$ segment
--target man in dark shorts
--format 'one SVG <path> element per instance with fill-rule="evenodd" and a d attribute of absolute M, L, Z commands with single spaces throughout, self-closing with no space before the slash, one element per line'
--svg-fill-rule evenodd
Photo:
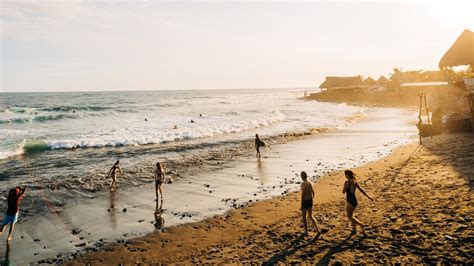
<path fill-rule="evenodd" d="M 7 238 L 8 242 L 12 237 L 12 233 L 14 229 L 14 224 L 18 221 L 19 205 L 20 201 L 22 198 L 25 192 L 26 188 L 16 187 L 15 189 L 11 189 L 8 196 L 8 206 L 7 211 L 4 218 L 3 224 L 0 228 L 0 235 L 4 230 L 7 225 L 10 224 L 10 228 L 9 233 Z"/>
<path fill-rule="evenodd" d="M 301 177 L 303 181 L 301 185 L 301 204 L 302 218 L 306 236 L 308 233 L 307 222 L 307 218 L 308 218 L 316 229 L 319 234 L 320 230 L 318 226 L 316 221 L 312 215 L 312 211 L 314 194 L 313 184 L 308 180 L 307 181 L 307 176 L 306 172 L 302 171 L 301 173 Z"/>

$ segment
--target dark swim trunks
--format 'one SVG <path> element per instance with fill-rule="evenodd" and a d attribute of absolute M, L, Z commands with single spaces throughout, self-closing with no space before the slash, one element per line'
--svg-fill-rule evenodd
<path fill-rule="evenodd" d="M 312 208 L 313 204 L 313 200 L 312 199 L 310 200 L 303 200 L 302 203 L 302 209 L 307 209 Z"/>

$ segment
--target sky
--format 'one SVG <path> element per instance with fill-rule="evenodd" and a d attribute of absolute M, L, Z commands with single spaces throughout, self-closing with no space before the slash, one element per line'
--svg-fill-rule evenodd
<path fill-rule="evenodd" d="M 373 1 L 369 2 L 355 1 L 293 1 L 283 2 L 263 1 L 259 2 L 245 1 L 174 1 L 170 2 L 143 0 L 126 1 L 46 0 L 0 0 L 0 92 L 42 91 L 137 90 L 216 89 L 303 87 L 316 87 L 328 76 L 361 75 L 377 79 L 381 75 L 389 75 L 394 67 L 406 70 L 436 70 L 442 56 L 464 29 L 474 30 L 474 1 Z"/>

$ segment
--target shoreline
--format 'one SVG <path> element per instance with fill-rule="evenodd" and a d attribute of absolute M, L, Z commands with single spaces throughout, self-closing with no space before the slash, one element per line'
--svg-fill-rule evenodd
<path fill-rule="evenodd" d="M 299 263 L 303 262 L 320 263 L 437 263 L 473 263 L 469 255 L 472 244 L 473 208 L 470 204 L 473 179 L 472 174 L 472 148 L 461 145 L 466 143 L 474 145 L 474 136 L 465 134 L 461 135 L 450 134 L 427 140 L 425 146 L 420 147 L 416 144 L 410 144 L 400 147 L 386 158 L 353 169 L 361 177 L 359 181 L 376 200 L 373 204 L 358 194 L 361 204 L 355 215 L 367 224 L 367 235 L 357 234 L 351 237 L 349 224 L 344 213 L 344 199 L 340 191 L 343 183 L 341 171 L 332 172 L 315 182 L 315 215 L 324 233 L 318 237 L 313 231 L 307 239 L 301 236 L 298 192 L 259 202 L 200 222 L 173 227 L 164 232 L 156 232 L 144 237 L 133 239 L 121 244 L 113 244 L 99 251 L 86 254 L 66 264 L 72 265 L 110 263 L 260 263 Z M 448 161 L 460 155 L 464 156 L 463 162 Z M 427 166 L 431 166 L 426 175 L 423 170 Z M 436 180 L 435 190 L 429 187 Z M 433 159 L 441 163 L 433 165 Z M 456 148 L 446 149 L 454 144 Z"/>

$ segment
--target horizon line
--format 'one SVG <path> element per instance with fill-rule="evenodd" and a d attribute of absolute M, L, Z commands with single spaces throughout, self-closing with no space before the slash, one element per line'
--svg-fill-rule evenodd
<path fill-rule="evenodd" d="M 16 91 L 4 91 L 0 90 L 0 94 L 3 93 L 59 93 L 63 93 L 86 92 L 133 92 L 156 91 L 207 91 L 230 90 L 246 90 L 269 89 L 318 89 L 318 86 L 297 86 L 291 87 L 258 87 L 236 88 L 221 88 L 199 89 L 149 89 L 129 90 L 125 89 L 115 90 L 74 90 L 70 91 L 62 90 L 38 91 L 30 91 L 26 90 Z"/>

